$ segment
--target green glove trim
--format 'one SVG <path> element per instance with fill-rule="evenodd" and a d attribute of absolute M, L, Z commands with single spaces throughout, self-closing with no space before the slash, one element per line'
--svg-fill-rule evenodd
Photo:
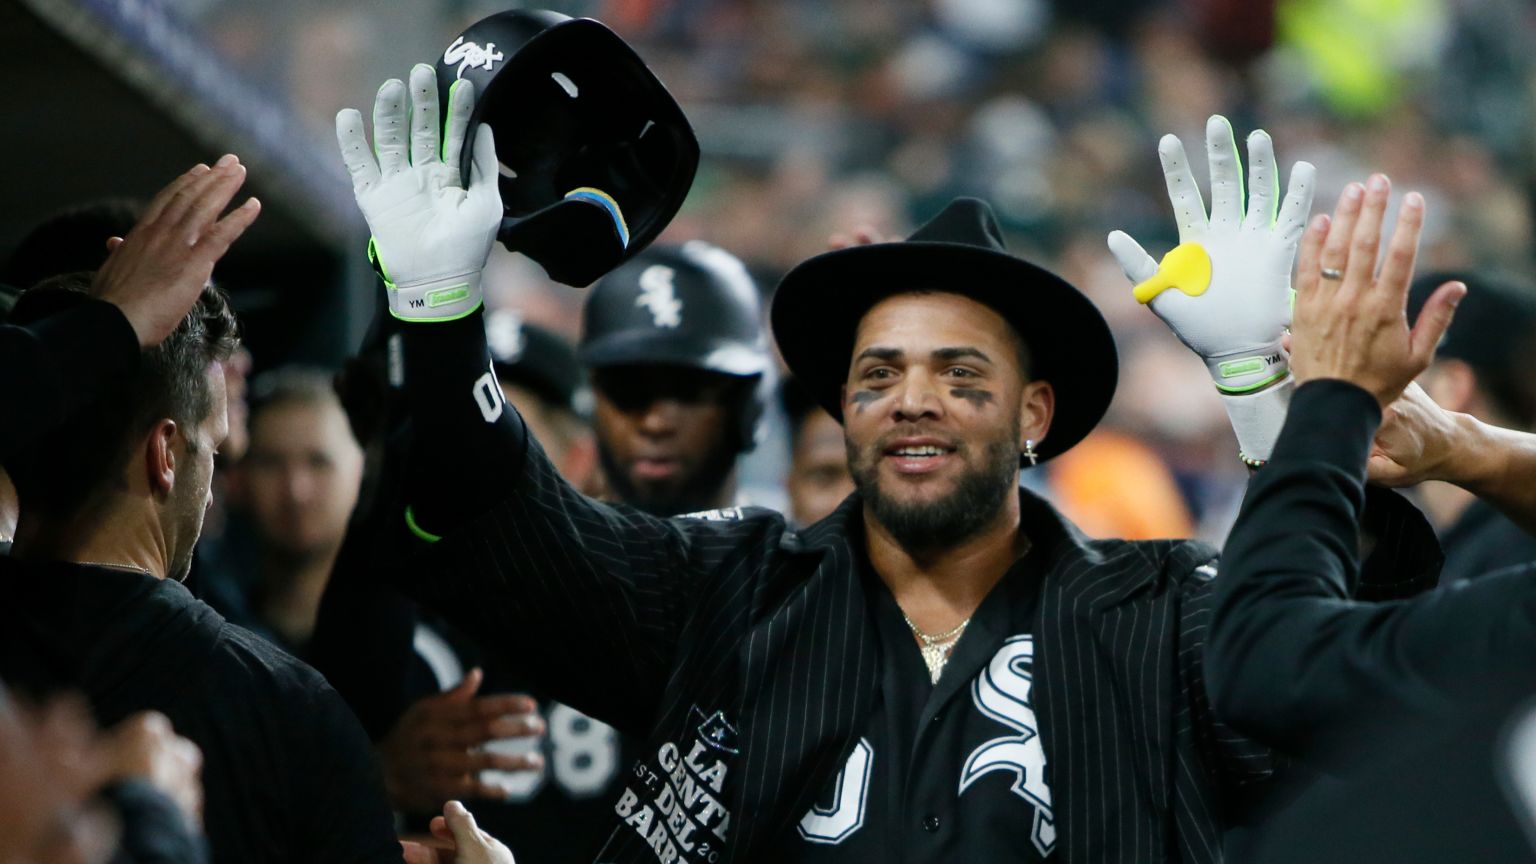
<path fill-rule="evenodd" d="M 1265 359 L 1261 357 L 1252 357 L 1239 360 L 1222 362 L 1218 366 L 1220 375 L 1224 378 L 1230 378 L 1262 371 L 1267 365 Z"/>
<path fill-rule="evenodd" d="M 1289 372 L 1288 368 L 1280 370 L 1277 374 L 1253 384 L 1241 387 L 1228 387 L 1217 383 L 1215 388 L 1222 393 L 1230 395 L 1238 395 L 1250 393 L 1264 389 L 1287 376 Z M 1244 364 L 1255 361 L 1260 365 L 1244 370 L 1249 372 L 1256 371 L 1257 368 L 1262 368 L 1263 362 L 1260 358 L 1252 358 L 1251 360 L 1239 361 L 1234 361 L 1234 364 Z M 1229 364 L 1222 364 L 1224 376 L 1228 374 L 1224 367 Z M 1243 374 L 1240 372 L 1234 372 L 1230 374 Z"/>
<path fill-rule="evenodd" d="M 377 249 L 376 238 L 370 237 L 367 252 L 368 260 L 389 290 L 397 290 L 397 286 L 389 276 L 387 270 Z"/>
<path fill-rule="evenodd" d="M 461 284 L 433 290 L 428 292 L 421 302 L 425 302 L 426 308 L 434 308 L 456 302 L 467 298 L 470 294 L 470 287 L 467 282 Z"/>
<path fill-rule="evenodd" d="M 447 129 L 452 128 L 453 109 L 454 101 L 453 95 L 465 82 L 459 78 L 449 87 L 447 104 L 444 108 L 444 120 L 440 138 L 440 145 L 439 162 L 446 162 Z M 467 187 L 467 177 L 460 180 Z M 471 141 L 465 140 L 465 146 L 471 146 Z"/>
<path fill-rule="evenodd" d="M 405 521 L 408 528 L 415 536 L 424 541 L 430 543 L 435 543 L 443 539 L 440 535 L 433 534 L 420 527 L 416 521 L 411 507 L 407 506 L 405 510 Z"/>

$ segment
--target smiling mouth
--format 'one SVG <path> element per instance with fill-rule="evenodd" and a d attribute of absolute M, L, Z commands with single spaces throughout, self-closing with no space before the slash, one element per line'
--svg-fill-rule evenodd
<path fill-rule="evenodd" d="M 956 448 L 934 443 L 906 444 L 889 447 L 883 451 L 883 455 L 898 473 L 912 475 L 923 474 L 937 469 L 947 462 L 949 457 L 955 453 Z"/>
<path fill-rule="evenodd" d="M 952 449 L 931 445 L 909 446 L 893 448 L 887 451 L 887 455 L 918 458 L 942 456 L 954 451 Z"/>

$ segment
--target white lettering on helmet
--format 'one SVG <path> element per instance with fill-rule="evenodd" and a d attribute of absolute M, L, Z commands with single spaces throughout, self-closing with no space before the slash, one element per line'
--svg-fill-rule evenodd
<path fill-rule="evenodd" d="M 455 78 L 461 78 L 466 68 L 479 68 L 491 72 L 495 63 L 504 59 L 503 53 L 496 50 L 494 43 L 487 43 L 483 48 L 475 42 L 466 42 L 463 36 L 459 36 L 448 48 L 443 55 L 443 63 L 448 64 L 458 63 Z"/>

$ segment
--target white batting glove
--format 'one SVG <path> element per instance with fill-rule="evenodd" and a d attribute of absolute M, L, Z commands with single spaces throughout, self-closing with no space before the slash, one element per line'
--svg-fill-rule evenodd
<path fill-rule="evenodd" d="M 1290 279 L 1297 248 L 1312 201 L 1315 170 L 1308 162 L 1294 164 L 1283 205 L 1278 202 L 1279 179 L 1270 136 L 1260 129 L 1249 135 L 1249 191 L 1245 213 L 1241 166 L 1231 126 L 1225 118 L 1215 114 L 1206 124 L 1212 201 L 1209 218 L 1180 140 L 1171 134 L 1160 139 L 1159 151 L 1181 243 L 1157 264 L 1136 241 L 1120 230 L 1109 234 L 1109 248 L 1134 284 L 1137 299 L 1151 308 L 1185 345 L 1205 361 L 1227 408 L 1244 457 L 1254 460 L 1267 459 L 1284 418 L 1291 388 L 1288 361 L 1279 341 L 1290 321 Z"/>
<path fill-rule="evenodd" d="M 388 80 L 378 91 L 374 108 L 374 149 L 369 150 L 361 114 L 346 108 L 335 117 L 338 142 L 353 183 L 355 197 L 373 235 L 368 253 L 385 282 L 391 312 L 403 321 L 451 321 L 469 315 L 482 305 L 481 272 L 498 232 L 503 211 L 497 184 L 498 167 L 491 129 L 482 124 L 475 135 L 471 176 L 467 189 L 460 179 L 459 164 L 474 98 L 473 83 L 459 79 L 450 90 L 446 135 L 440 135 L 437 87 L 434 68 L 420 63 L 410 71 L 410 107 L 407 111 L 406 86 L 397 79 Z"/>

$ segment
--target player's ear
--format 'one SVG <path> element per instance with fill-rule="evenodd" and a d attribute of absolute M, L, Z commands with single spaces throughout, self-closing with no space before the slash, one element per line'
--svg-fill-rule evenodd
<path fill-rule="evenodd" d="M 1030 381 L 1025 384 L 1021 391 L 1019 409 L 1019 436 L 1018 446 L 1022 452 L 1026 441 L 1031 441 L 1038 445 L 1047 436 L 1054 413 L 1054 391 L 1050 383 L 1045 381 Z"/>
<path fill-rule="evenodd" d="M 141 445 L 141 454 L 145 480 L 149 489 L 157 498 L 169 495 L 175 484 L 177 464 L 176 452 L 181 436 L 181 431 L 175 421 L 163 417 L 152 427 Z"/>

